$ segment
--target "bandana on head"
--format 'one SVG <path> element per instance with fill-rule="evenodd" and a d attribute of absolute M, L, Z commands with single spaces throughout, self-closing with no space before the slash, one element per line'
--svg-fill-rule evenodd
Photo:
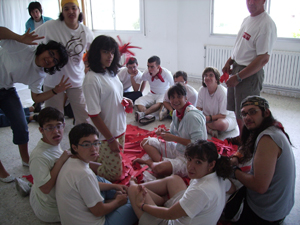
<path fill-rule="evenodd" d="M 242 108 L 249 105 L 254 105 L 265 109 L 269 109 L 269 105 L 268 101 L 264 98 L 259 96 L 250 96 L 246 97 L 241 103 L 241 107 L 239 108 Z"/>
<path fill-rule="evenodd" d="M 79 7 L 78 1 L 76 0 L 62 0 L 61 3 L 61 5 L 62 9 L 64 5 L 68 3 L 73 3 Z"/>

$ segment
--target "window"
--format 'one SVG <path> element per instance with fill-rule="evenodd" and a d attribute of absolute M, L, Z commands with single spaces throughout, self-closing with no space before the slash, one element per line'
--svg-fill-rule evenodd
<path fill-rule="evenodd" d="M 91 8 L 91 13 L 92 29 L 95 30 L 118 31 L 141 31 L 141 24 L 142 0 L 125 0 L 127 1 L 121 0 L 90 0 Z"/>
<path fill-rule="evenodd" d="M 212 34 L 235 35 L 238 33 L 240 27 L 243 20 L 249 13 L 246 5 L 246 1 L 236 0 L 213 0 L 212 11 Z M 287 0 L 283 1 L 277 0 L 267 0 L 266 10 L 274 21 L 277 27 L 277 36 L 280 38 L 296 38 L 300 39 L 300 0 Z"/>

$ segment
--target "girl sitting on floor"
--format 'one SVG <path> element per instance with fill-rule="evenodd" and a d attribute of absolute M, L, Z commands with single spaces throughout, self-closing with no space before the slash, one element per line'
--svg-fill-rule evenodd
<path fill-rule="evenodd" d="M 141 185 L 137 185 L 132 179 L 128 192 L 131 203 L 141 225 L 148 224 L 171 224 L 175 225 L 184 224 L 216 224 L 220 217 L 225 205 L 225 199 L 226 193 L 232 194 L 235 190 L 235 186 L 227 179 L 232 171 L 228 158 L 218 155 L 216 147 L 212 142 L 208 142 L 204 140 L 199 140 L 188 145 L 185 152 L 185 156 L 187 159 L 187 166 L 188 174 L 191 179 L 190 184 L 188 188 L 180 176 L 175 175 Z M 168 200 L 167 196 L 171 197 Z"/>

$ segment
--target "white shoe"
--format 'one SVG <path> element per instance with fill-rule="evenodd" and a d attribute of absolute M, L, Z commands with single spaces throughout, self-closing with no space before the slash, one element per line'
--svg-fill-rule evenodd
<path fill-rule="evenodd" d="M 21 178 L 17 178 L 15 179 L 16 187 L 17 191 L 21 194 L 21 196 L 25 197 L 25 196 L 29 195 L 31 188 L 28 182 L 24 180 Z"/>
<path fill-rule="evenodd" d="M 22 160 L 22 165 L 26 167 L 30 167 L 28 166 L 30 165 Z"/>
<path fill-rule="evenodd" d="M 4 178 L 0 178 L 0 181 L 5 183 L 9 183 L 15 180 L 16 179 L 12 176 L 10 175 Z"/>
<path fill-rule="evenodd" d="M 168 114 L 168 110 L 163 106 L 159 113 L 159 119 L 160 121 L 164 120 L 167 116 Z"/>

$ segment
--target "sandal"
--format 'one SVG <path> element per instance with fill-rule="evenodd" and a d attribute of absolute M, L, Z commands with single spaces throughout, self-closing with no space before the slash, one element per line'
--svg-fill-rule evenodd
<path fill-rule="evenodd" d="M 146 125 L 155 121 L 155 116 L 151 115 L 146 115 L 146 116 L 140 119 L 139 120 L 138 122 L 142 125 Z"/>

